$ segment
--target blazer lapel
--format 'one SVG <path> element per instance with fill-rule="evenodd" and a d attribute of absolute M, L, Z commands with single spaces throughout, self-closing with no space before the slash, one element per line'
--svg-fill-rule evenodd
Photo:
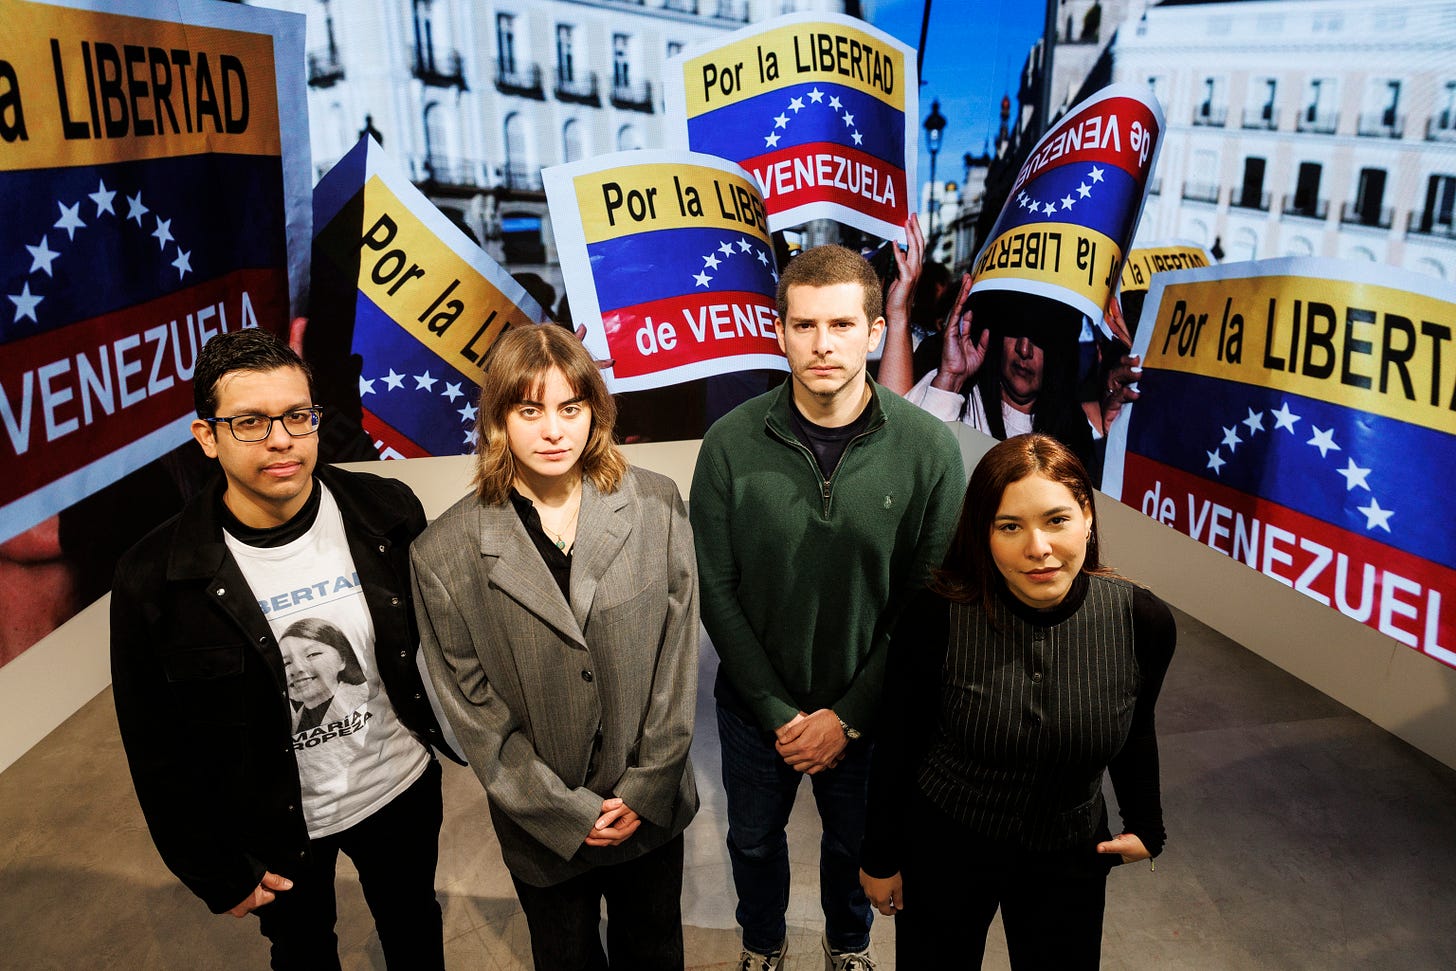
<path fill-rule="evenodd" d="M 511 504 L 507 502 L 499 506 L 477 506 L 480 523 L 480 547 L 489 584 L 499 589 L 552 628 L 575 642 L 584 649 L 586 645 L 582 630 L 539 552 L 535 547 Z M 573 562 L 573 589 L 577 564 Z"/>
<path fill-rule="evenodd" d="M 582 505 L 573 553 L 570 587 L 570 607 L 579 629 L 585 631 L 599 581 L 616 558 L 632 529 L 632 521 L 626 511 L 631 501 L 632 484 L 628 474 L 614 493 L 600 494 L 588 480 L 583 481 Z"/>

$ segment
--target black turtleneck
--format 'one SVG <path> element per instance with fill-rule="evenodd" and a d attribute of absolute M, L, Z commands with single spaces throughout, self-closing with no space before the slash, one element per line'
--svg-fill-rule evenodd
<path fill-rule="evenodd" d="M 277 526 L 258 528 L 247 526 L 235 517 L 223 499 L 224 493 L 219 493 L 218 504 L 219 519 L 225 531 L 244 544 L 257 548 L 276 548 L 287 544 L 304 535 L 314 524 L 320 507 L 322 487 L 316 477 L 304 506 L 291 519 Z"/>

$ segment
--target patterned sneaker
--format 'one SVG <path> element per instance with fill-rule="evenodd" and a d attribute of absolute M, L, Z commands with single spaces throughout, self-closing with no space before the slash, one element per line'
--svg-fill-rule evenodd
<path fill-rule="evenodd" d="M 826 936 L 822 942 L 825 955 L 825 971 L 875 971 L 876 965 L 869 955 L 868 949 L 860 951 L 837 951 L 831 950 Z"/>
<path fill-rule="evenodd" d="M 739 963 L 736 967 L 736 971 L 779 971 L 782 963 L 785 948 L 782 944 L 779 948 L 767 954 L 751 951 L 745 948 L 741 952 Z"/>

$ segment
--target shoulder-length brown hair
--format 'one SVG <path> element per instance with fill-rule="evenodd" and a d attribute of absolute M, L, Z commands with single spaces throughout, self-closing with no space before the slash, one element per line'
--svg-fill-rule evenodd
<path fill-rule="evenodd" d="M 1006 487 L 1035 474 L 1065 486 L 1088 515 L 1094 512 L 1094 487 L 1084 466 L 1071 450 L 1049 435 L 1034 433 L 1012 437 L 992 447 L 981 459 L 970 478 L 957 527 L 942 567 L 931 576 L 930 590 L 955 602 L 991 604 L 1002 579 L 990 551 L 991 530 Z M 1114 572 L 1101 564 L 1098 519 L 1094 514 L 1082 572 L 1109 576 Z"/>
<path fill-rule="evenodd" d="M 511 410 L 525 400 L 541 400 L 546 375 L 553 368 L 559 369 L 570 387 L 592 411 L 591 430 L 580 459 L 581 471 L 601 493 L 616 491 L 629 465 L 613 441 L 616 406 L 594 362 L 579 340 L 558 324 L 515 326 L 502 335 L 492 350 L 479 398 L 476 431 L 476 461 L 473 485 L 482 503 L 496 506 L 507 500 L 516 475 L 514 458 L 508 446 L 506 419 Z"/>

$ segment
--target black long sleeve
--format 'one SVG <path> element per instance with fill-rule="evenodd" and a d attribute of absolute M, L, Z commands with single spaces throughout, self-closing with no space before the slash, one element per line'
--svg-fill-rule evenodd
<path fill-rule="evenodd" d="M 1101 807 L 1100 782 L 1104 768 L 1110 769 L 1126 832 L 1135 833 L 1155 856 L 1164 844 L 1154 710 L 1177 638 L 1170 609 L 1151 593 L 1123 580 L 1081 576 L 1062 605 L 1042 612 L 1004 597 L 994 605 L 1001 621 L 991 625 L 979 607 L 960 608 L 929 592 L 921 592 L 905 609 L 891 635 L 880 732 L 872 765 L 862 866 L 870 876 L 887 877 L 899 870 L 903 835 L 909 825 L 905 807 L 918 792 L 983 837 L 1043 848 L 1072 845 L 1092 834 Z"/>
<path fill-rule="evenodd" d="M 1123 823 L 1123 831 L 1137 835 L 1155 858 L 1161 851 L 1166 840 L 1161 806 L 1159 757 L 1155 723 L 1155 708 L 1176 644 L 1176 625 L 1169 607 L 1149 591 L 1140 588 L 1134 592 L 1133 610 L 1135 651 L 1142 678 L 1127 741 L 1108 766 Z"/>
<path fill-rule="evenodd" d="M 889 643 L 880 730 L 876 735 L 870 775 L 866 829 L 861 851 L 861 865 L 867 874 L 880 878 L 892 876 L 900 867 L 902 840 L 907 825 L 903 814 L 906 801 L 916 786 L 915 774 L 935 734 L 939 700 L 939 673 L 943 667 L 948 643 L 948 601 L 922 589 L 907 604 L 893 629 Z"/>

